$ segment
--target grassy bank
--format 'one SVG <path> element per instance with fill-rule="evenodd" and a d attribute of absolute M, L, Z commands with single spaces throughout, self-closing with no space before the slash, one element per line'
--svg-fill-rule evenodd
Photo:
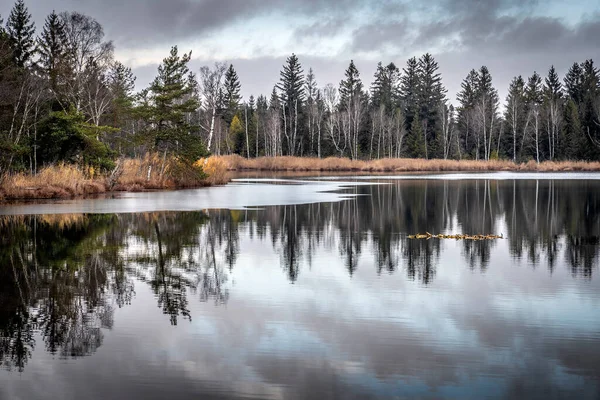
<path fill-rule="evenodd" d="M 419 172 L 462 171 L 466 172 L 503 171 L 559 172 L 570 171 L 600 171 L 600 162 L 563 161 L 559 162 L 546 161 L 539 164 L 533 161 L 526 163 L 516 163 L 504 160 L 477 161 L 471 160 L 440 160 L 410 159 L 385 159 L 366 161 L 332 157 L 323 159 L 302 157 L 261 157 L 253 159 L 248 159 L 235 155 L 214 157 L 226 165 L 229 170 L 286 171 L 320 171 L 343 172 Z"/>
<path fill-rule="evenodd" d="M 13 174 L 4 176 L 0 180 L 0 200 L 21 200 L 83 197 L 118 191 L 136 191 L 167 190 L 225 184 L 229 181 L 227 166 L 222 159 L 211 158 L 200 160 L 191 166 L 179 162 L 175 159 L 163 160 L 159 155 L 148 155 L 140 159 L 123 159 L 118 161 L 115 170 L 108 173 L 99 173 L 92 168 L 82 168 L 74 165 L 60 164 L 43 168 L 37 175 L 25 174 Z"/>

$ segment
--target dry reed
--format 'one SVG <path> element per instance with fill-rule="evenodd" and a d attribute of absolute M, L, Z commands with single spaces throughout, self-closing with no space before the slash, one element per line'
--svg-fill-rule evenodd
<path fill-rule="evenodd" d="M 0 191 L 0 199 L 20 199 L 33 198 L 38 199 L 61 198 L 72 197 L 102 193 L 106 191 L 106 187 L 103 180 L 89 178 L 81 169 L 75 166 L 66 164 L 60 164 L 53 166 L 45 167 L 36 175 L 32 175 L 20 173 L 4 177 Z"/>
<path fill-rule="evenodd" d="M 118 162 L 117 170 L 112 174 L 100 174 L 92 168 L 83 169 L 73 165 L 63 164 L 45 167 L 36 175 L 20 173 L 0 177 L 0 200 L 42 199 L 79 197 L 105 193 L 111 191 L 142 191 L 172 189 L 208 186 L 225 184 L 229 181 L 227 165 L 223 161 L 211 158 L 200 160 L 192 166 L 172 157 L 163 158 L 157 154 L 147 154 L 143 158 L 125 159 Z"/>
<path fill-rule="evenodd" d="M 553 172 L 576 171 L 600 171 L 600 162 L 568 161 L 555 162 L 549 161 L 538 163 L 531 161 L 527 163 L 516 163 L 504 160 L 477 161 L 473 160 L 443 160 L 435 159 L 431 160 L 419 159 L 383 159 L 366 161 L 332 157 L 321 159 L 316 158 L 283 156 L 279 157 L 261 157 L 253 159 L 248 159 L 235 155 L 216 157 L 221 161 L 226 164 L 229 170 L 237 171 L 244 170 L 277 171 L 320 171 L 343 172 L 395 172 L 459 172 L 512 171 Z"/>

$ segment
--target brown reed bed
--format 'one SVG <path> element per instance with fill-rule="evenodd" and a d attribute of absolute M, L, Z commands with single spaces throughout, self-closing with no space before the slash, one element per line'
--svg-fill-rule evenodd
<path fill-rule="evenodd" d="M 68 164 L 61 164 L 45 167 L 36 175 L 20 173 L 7 175 L 0 178 L 0 201 L 86 197 L 110 192 L 123 191 L 130 191 L 134 192 L 158 190 L 168 190 L 219 185 L 229 182 L 227 165 L 221 160 L 211 158 L 200 160 L 192 166 L 183 163 L 174 158 L 164 159 L 156 154 L 148 154 L 142 158 L 118 160 L 116 169 L 111 173 L 100 174 L 92 168 L 83 168 Z"/>
<path fill-rule="evenodd" d="M 544 172 L 591 171 L 600 171 L 600 162 L 570 161 L 562 161 L 558 162 L 550 161 L 539 163 L 532 161 L 525 163 L 515 163 L 511 161 L 503 160 L 478 161 L 472 160 L 443 160 L 435 159 L 431 160 L 419 159 L 383 159 L 367 161 L 333 157 L 320 159 L 316 158 L 283 156 L 279 157 L 261 157 L 253 159 L 248 159 L 235 155 L 214 157 L 226 164 L 228 169 L 234 171 L 252 170 L 261 171 L 319 171 L 342 172 L 358 172 L 362 173 L 377 172 L 389 172 L 393 173 L 406 172 L 474 172 L 499 171 Z"/>

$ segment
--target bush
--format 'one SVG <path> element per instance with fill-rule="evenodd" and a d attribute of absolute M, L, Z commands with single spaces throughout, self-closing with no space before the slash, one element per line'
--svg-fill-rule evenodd
<path fill-rule="evenodd" d="M 58 162 L 64 162 L 81 165 L 90 165 L 105 171 L 114 168 L 114 155 L 107 146 L 98 139 L 100 135 L 114 129 L 107 127 L 99 127 L 86 123 L 83 114 L 72 111 L 60 111 L 51 113 L 40 125 L 38 143 L 39 147 L 38 156 L 38 164 L 43 165 L 54 164 Z"/>

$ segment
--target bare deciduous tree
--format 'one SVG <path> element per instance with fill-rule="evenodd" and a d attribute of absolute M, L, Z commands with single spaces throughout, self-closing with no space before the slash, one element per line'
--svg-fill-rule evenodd
<path fill-rule="evenodd" d="M 210 117 L 209 126 L 208 131 L 207 150 L 210 152 L 215 129 L 215 122 L 219 106 L 220 96 L 222 90 L 224 74 L 227 68 L 227 64 L 216 62 L 212 70 L 207 66 L 200 67 L 200 82 L 203 104 L 207 113 Z"/>

